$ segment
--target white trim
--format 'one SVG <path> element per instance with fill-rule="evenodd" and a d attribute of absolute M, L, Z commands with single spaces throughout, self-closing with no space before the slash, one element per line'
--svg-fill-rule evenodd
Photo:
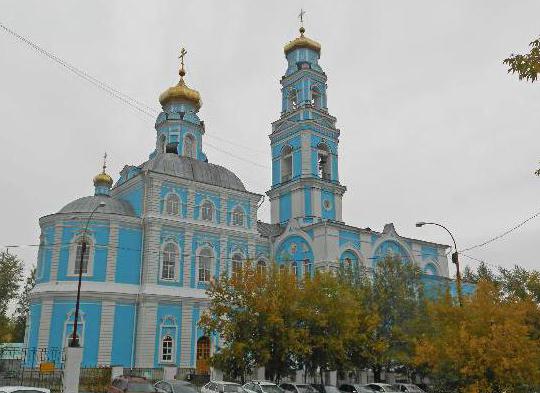
<path fill-rule="evenodd" d="M 159 328 L 159 359 L 158 363 L 163 364 L 171 364 L 176 362 L 176 354 L 178 331 L 178 325 L 177 321 L 175 317 L 171 315 L 167 315 L 162 318 Z M 163 342 L 166 337 L 170 337 L 172 342 L 171 355 L 171 360 L 163 360 Z M 163 333 L 165 329 L 173 330 L 172 334 L 168 332 Z M 167 322 L 171 322 L 170 324 Z"/>
<path fill-rule="evenodd" d="M 216 253 L 213 246 L 210 242 L 206 242 L 199 246 L 196 250 L 195 273 L 196 277 L 195 278 L 195 283 L 210 283 L 213 277 L 213 273 L 215 268 L 216 258 Z M 210 250 L 211 255 L 210 257 L 210 266 L 209 268 L 210 276 L 208 281 L 203 281 L 199 280 L 200 275 L 199 274 L 199 260 L 201 252 L 206 249 Z"/>
<path fill-rule="evenodd" d="M 158 281 L 177 282 L 179 277 L 179 265 L 181 260 L 180 256 L 182 251 L 176 240 L 166 239 L 162 244 L 160 248 L 159 268 L 159 272 Z M 176 257 L 174 261 L 174 265 L 173 278 L 163 278 L 163 268 L 165 251 L 165 247 L 171 243 L 176 249 L 176 253 L 177 253 Z"/>
<path fill-rule="evenodd" d="M 236 227 L 246 227 L 247 225 L 247 215 L 246 211 L 243 206 L 239 203 L 237 203 L 231 210 L 230 215 L 231 213 L 230 221 L 230 225 Z M 235 224 L 234 221 L 235 211 L 237 211 L 237 209 L 241 210 L 242 217 L 242 221 L 241 224 Z"/>
<path fill-rule="evenodd" d="M 198 149 L 198 144 L 196 136 L 190 132 L 186 132 L 182 140 L 182 155 L 190 158 L 197 159 Z M 193 152 L 192 150 L 193 155 L 188 155 L 187 156 L 185 146 L 186 148 L 185 142 L 187 138 L 191 138 L 193 142 Z"/>
<path fill-rule="evenodd" d="M 409 259 L 412 263 L 418 264 L 416 260 L 413 256 L 412 250 L 403 242 L 397 238 L 395 237 L 385 236 L 387 237 L 383 236 L 380 238 L 373 244 L 372 249 L 372 258 L 374 257 L 377 250 L 380 246 L 380 245 L 386 241 L 392 241 L 396 243 L 402 247 L 408 255 L 407 255 Z M 372 259 L 372 265 L 374 265 L 375 259 Z"/>
<path fill-rule="evenodd" d="M 209 198 L 205 197 L 201 200 L 199 208 L 199 220 L 204 222 L 208 222 L 217 223 L 217 209 L 215 203 Z M 203 218 L 203 206 L 206 202 L 210 203 L 212 206 L 212 216 L 210 220 L 206 219 Z"/>
<path fill-rule="evenodd" d="M 183 205 L 181 196 L 174 190 L 171 190 L 164 196 L 163 201 L 163 209 L 161 213 L 164 215 L 172 217 L 183 217 Z M 177 199 L 178 197 L 178 213 L 174 214 L 175 213 L 169 213 L 167 208 L 168 202 L 168 198 L 172 196 L 176 196 Z"/>
<path fill-rule="evenodd" d="M 339 254 L 340 259 L 342 257 L 341 256 L 344 252 L 349 251 L 356 255 L 358 260 L 359 264 L 366 266 L 366 259 L 361 250 L 357 250 L 352 243 L 352 242 L 348 241 L 340 247 Z"/>
<path fill-rule="evenodd" d="M 236 248 L 231 252 L 230 256 L 231 254 L 230 261 L 231 259 L 230 270 L 230 277 L 232 277 L 233 273 L 233 258 L 236 256 L 240 256 L 240 268 L 241 270 L 244 266 L 245 257 L 244 253 L 241 249 L 237 248 Z"/>
<path fill-rule="evenodd" d="M 79 311 L 77 326 L 77 331 L 79 339 L 79 345 L 84 348 L 85 324 L 85 313 L 80 310 Z M 63 332 L 62 341 L 64 347 L 68 347 L 69 345 L 67 329 L 69 325 L 73 325 L 73 331 L 74 327 L 74 321 L 71 320 L 72 315 L 74 319 L 75 309 L 66 314 L 66 318 L 64 322 L 63 328 Z"/>
<path fill-rule="evenodd" d="M 86 239 L 87 245 L 88 260 L 87 265 L 87 272 L 82 274 L 82 277 L 92 277 L 93 275 L 94 260 L 95 254 L 95 246 L 97 243 L 93 235 L 89 233 L 85 234 L 79 232 L 73 236 L 70 242 L 68 249 L 69 254 L 67 270 L 66 275 L 68 277 L 78 277 L 79 273 L 75 271 L 76 262 L 77 250 L 79 243 L 82 239 Z"/>

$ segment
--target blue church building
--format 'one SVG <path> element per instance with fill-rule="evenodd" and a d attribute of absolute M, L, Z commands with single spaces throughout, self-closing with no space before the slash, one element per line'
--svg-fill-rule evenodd
<path fill-rule="evenodd" d="M 171 366 L 207 370 L 205 361 L 216 347 L 216 337 L 205 337 L 196 324 L 208 303 L 205 291 L 210 281 L 224 273 L 233 274 L 247 259 L 261 267 L 274 263 L 293 269 L 300 280 L 320 269 L 334 269 L 341 265 L 370 267 L 386 255 L 395 255 L 418 265 L 426 275 L 445 281 L 449 275 L 446 245 L 399 236 L 392 224 L 387 224 L 381 232 L 349 225 L 343 219 L 342 202 L 346 189 L 339 176 L 339 130 L 334 116 L 328 111 L 327 76 L 319 63 L 321 48 L 319 43 L 307 37 L 302 27 L 299 36 L 284 46 L 286 69 L 281 81 L 282 102 L 279 117 L 271 126 L 270 145 L 272 168 L 272 183 L 266 194 L 271 202 L 271 219 L 269 224 L 257 219 L 257 209 L 264 196 L 249 191 L 241 180 L 225 167 L 209 162 L 204 152 L 205 123 L 200 118 L 201 98 L 199 92 L 187 86 L 183 64 L 179 82 L 162 93 L 159 98 L 162 109 L 155 122 L 156 144 L 147 161 L 137 165 L 125 165 L 115 183 L 105 169 L 94 178 L 95 193 L 70 202 L 55 213 L 39 219 L 41 232 L 37 268 L 37 285 L 33 291 L 25 341 L 28 347 L 66 347 L 72 335 L 79 268 L 83 275 L 79 332 L 84 365 L 118 365 L 148 368 Z M 83 237 L 88 245 L 81 263 Z"/>

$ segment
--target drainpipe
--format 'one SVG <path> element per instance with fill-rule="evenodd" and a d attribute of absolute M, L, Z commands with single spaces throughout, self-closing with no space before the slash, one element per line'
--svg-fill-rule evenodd
<path fill-rule="evenodd" d="M 141 222 L 142 233 L 141 248 L 140 266 L 139 279 L 139 288 L 136 297 L 134 315 L 133 332 L 131 354 L 131 362 L 130 367 L 132 370 L 135 366 L 135 360 L 136 342 L 137 334 L 138 320 L 139 312 L 138 314 L 139 301 L 142 287 L 143 271 L 144 256 L 145 234 L 145 226 L 144 228 L 146 210 L 147 190 L 148 186 L 145 184 L 143 200 L 143 206 Z M 147 183 L 147 177 L 148 169 L 144 173 L 144 183 Z"/>

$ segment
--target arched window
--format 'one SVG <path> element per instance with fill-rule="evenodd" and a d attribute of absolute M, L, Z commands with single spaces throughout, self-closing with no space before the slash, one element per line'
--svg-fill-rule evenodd
<path fill-rule="evenodd" d="M 295 261 L 294 260 L 291 264 L 291 268 L 292 272 L 294 275 L 295 276 L 297 276 L 297 262 Z"/>
<path fill-rule="evenodd" d="M 201 208 L 201 216 L 202 220 L 209 221 L 213 221 L 214 210 L 214 206 L 213 205 L 210 201 L 207 200 L 202 203 Z"/>
<path fill-rule="evenodd" d="M 184 141 L 184 156 L 192 158 L 195 158 L 196 149 L 195 148 L 196 143 L 193 136 L 189 134 L 185 136 Z"/>
<path fill-rule="evenodd" d="M 352 269 L 352 261 L 350 257 L 346 257 L 344 261 L 344 264 L 345 268 L 350 269 Z"/>
<path fill-rule="evenodd" d="M 159 146 L 158 146 L 160 151 L 164 153 L 166 152 L 166 136 L 163 134 L 162 134 L 159 139 Z"/>
<path fill-rule="evenodd" d="M 75 257 L 74 266 L 74 270 L 73 274 L 77 275 L 81 273 L 84 274 L 88 274 L 89 263 L 89 259 L 91 251 L 92 245 L 91 241 L 87 238 L 80 238 L 77 242 Z"/>
<path fill-rule="evenodd" d="M 315 107 L 316 108 L 321 109 L 322 107 L 322 96 L 318 88 L 317 87 L 313 87 L 311 90 L 311 105 Z"/>
<path fill-rule="evenodd" d="M 178 250 L 175 244 L 171 243 L 167 243 L 163 250 L 163 257 L 161 273 L 161 278 L 164 280 L 173 280 L 175 277 L 175 272 L 176 262 L 178 259 Z"/>
<path fill-rule="evenodd" d="M 232 260 L 232 276 L 237 278 L 240 274 L 242 270 L 242 265 L 243 267 L 242 260 L 243 258 L 241 254 L 237 253 L 233 255 Z"/>
<path fill-rule="evenodd" d="M 293 161 L 292 154 L 292 150 L 291 146 L 287 145 L 282 149 L 281 156 L 281 182 L 289 181 L 292 177 Z"/>
<path fill-rule="evenodd" d="M 306 278 L 311 277 L 312 265 L 310 259 L 306 259 L 303 261 L 304 277 Z"/>
<path fill-rule="evenodd" d="M 264 274 L 266 271 L 266 261 L 265 261 L 261 259 L 257 261 L 257 272 L 261 274 Z"/>
<path fill-rule="evenodd" d="M 331 180 L 331 158 L 329 149 L 327 145 L 321 142 L 317 147 L 318 155 L 318 174 L 321 179 L 327 180 Z"/>
<path fill-rule="evenodd" d="M 233 210 L 232 215 L 232 225 L 235 226 L 244 226 L 244 213 L 243 209 L 239 206 L 238 206 Z"/>
<path fill-rule="evenodd" d="M 289 111 L 292 111 L 297 109 L 298 107 L 298 95 L 296 90 L 295 89 L 291 89 L 289 92 L 288 99 L 288 107 Z"/>
<path fill-rule="evenodd" d="M 200 251 L 199 255 L 198 278 L 198 282 L 210 282 L 211 273 L 212 259 L 213 255 L 212 251 L 208 248 L 204 248 Z"/>
<path fill-rule="evenodd" d="M 172 215 L 179 215 L 180 209 L 180 200 L 177 194 L 173 193 L 172 193 L 167 196 L 166 203 L 166 210 L 167 214 Z"/>
<path fill-rule="evenodd" d="M 163 339 L 162 341 L 161 356 L 161 361 L 164 362 L 172 362 L 173 358 L 173 349 L 174 345 L 173 339 L 170 335 L 166 335 Z"/>
<path fill-rule="evenodd" d="M 281 264 L 279 268 L 279 272 L 283 274 L 284 273 L 286 272 L 286 268 L 285 264 Z"/>

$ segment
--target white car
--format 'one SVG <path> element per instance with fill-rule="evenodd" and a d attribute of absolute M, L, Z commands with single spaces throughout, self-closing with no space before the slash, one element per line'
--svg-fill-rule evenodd
<path fill-rule="evenodd" d="M 2 386 L 4 387 L 0 387 L 0 393 L 50 393 L 50 390 L 45 388 L 34 387 L 20 386 Z"/>
<path fill-rule="evenodd" d="M 369 389 L 370 389 L 375 392 L 387 392 L 385 393 L 392 392 L 396 392 L 396 388 L 393 385 L 384 383 L 371 383 L 363 386 Z"/>
<path fill-rule="evenodd" d="M 248 393 L 284 393 L 284 390 L 277 385 L 271 382 L 263 381 L 252 381 L 243 385 L 243 389 Z"/>
<path fill-rule="evenodd" d="M 242 385 L 235 383 L 231 382 L 219 381 L 211 381 L 205 385 L 201 389 L 201 393 L 243 393 Z"/>

